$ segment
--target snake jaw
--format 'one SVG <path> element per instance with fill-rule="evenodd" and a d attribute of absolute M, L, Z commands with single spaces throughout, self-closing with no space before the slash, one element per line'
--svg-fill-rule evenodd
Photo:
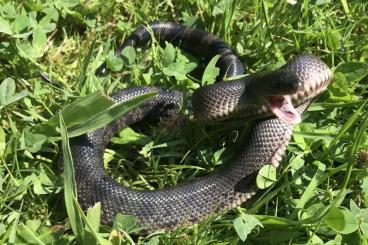
<path fill-rule="evenodd" d="M 291 98 L 290 96 L 269 96 L 268 98 L 268 102 L 270 110 L 280 119 L 285 122 L 289 124 L 297 124 L 301 122 L 301 116 L 299 112 L 295 109 L 292 103 Z"/>

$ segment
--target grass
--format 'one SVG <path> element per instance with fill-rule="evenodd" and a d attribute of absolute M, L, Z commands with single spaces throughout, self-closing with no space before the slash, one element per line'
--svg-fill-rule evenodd
<path fill-rule="evenodd" d="M 342 0 L 292 1 L 249 0 L 209 1 L 76 1 L 57 1 L 45 0 L 30 1 L 0 0 L 0 141 L 0 244 L 74 244 L 78 243 L 131 244 L 368 244 L 368 175 L 366 170 L 368 159 L 367 124 L 368 24 L 368 3 L 363 0 L 349 1 Z M 71 114 L 77 124 L 92 113 L 101 115 L 110 102 L 101 92 L 109 93 L 118 89 L 136 85 L 156 85 L 190 92 L 200 86 L 200 82 L 187 79 L 185 72 L 170 77 L 170 66 L 174 63 L 187 70 L 197 61 L 176 50 L 175 60 L 168 63 L 164 56 L 167 50 L 154 43 L 146 50 L 127 50 L 122 59 L 114 57 L 113 52 L 126 36 L 139 25 L 154 20 L 171 20 L 205 29 L 224 38 L 239 54 L 249 73 L 278 67 L 295 54 L 312 53 L 326 62 L 334 73 L 334 79 L 328 90 L 310 108 L 303 121 L 296 129 L 281 167 L 277 171 L 277 181 L 241 207 L 188 228 L 142 236 L 135 234 L 134 218 L 121 216 L 113 227 L 98 226 L 98 206 L 82 216 L 74 200 L 67 200 L 67 206 L 72 206 L 78 217 L 71 215 L 65 206 L 63 176 L 59 174 L 60 139 L 58 114 L 64 107 L 83 98 L 96 99 L 101 102 L 99 110 Z M 104 164 L 116 180 L 137 189 L 154 189 L 172 185 L 211 171 L 237 153 L 237 143 L 244 141 L 246 135 L 243 123 L 235 122 L 221 125 L 199 125 L 191 122 L 179 132 L 165 132 L 153 127 L 144 131 L 124 130 L 113 140 L 114 144 L 106 150 Z M 93 71 L 106 59 L 115 72 L 104 78 L 97 78 Z M 50 82 L 40 78 L 40 70 L 50 76 Z M 67 123 L 61 132 L 64 139 L 69 129 Z M 36 131 L 46 125 L 51 126 L 45 132 Z M 47 124 L 52 117 L 55 124 Z"/>

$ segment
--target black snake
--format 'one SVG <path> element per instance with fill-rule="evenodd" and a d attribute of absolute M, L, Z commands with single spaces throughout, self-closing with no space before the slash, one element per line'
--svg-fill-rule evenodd
<path fill-rule="evenodd" d="M 179 113 L 183 102 L 183 94 L 177 91 L 147 86 L 129 88 L 115 92 L 110 96 L 117 102 L 125 101 L 148 92 L 156 91 L 157 95 L 109 125 L 84 135 L 71 139 L 71 147 L 74 164 L 78 196 L 78 200 L 84 209 L 99 201 L 102 205 L 102 223 L 110 223 L 117 213 L 136 215 L 138 223 L 148 231 L 160 229 L 169 229 L 194 223 L 222 210 L 237 206 L 249 199 L 254 193 L 253 175 L 265 164 L 271 164 L 277 167 L 285 151 L 292 133 L 293 124 L 300 122 L 300 116 L 316 96 L 326 89 L 332 78 L 331 71 L 323 62 L 311 55 L 299 55 L 276 71 L 259 73 L 243 78 L 202 87 L 194 92 L 191 102 L 195 117 L 199 120 L 228 120 L 232 118 L 259 118 L 251 131 L 244 150 L 232 161 L 220 167 L 210 174 L 174 187 L 153 191 L 139 191 L 121 186 L 106 173 L 102 163 L 104 150 L 112 136 L 123 128 L 147 118 L 156 118 Z M 221 76 L 229 77 L 245 73 L 244 69 L 235 52 L 221 39 L 204 31 L 172 23 L 157 22 L 137 29 L 127 39 L 121 47 L 131 46 L 138 47 L 150 42 L 152 33 L 159 42 L 168 41 L 197 56 L 208 60 L 217 54 L 221 55 L 216 65 L 221 69 Z M 103 66 L 98 73 L 104 72 Z"/>

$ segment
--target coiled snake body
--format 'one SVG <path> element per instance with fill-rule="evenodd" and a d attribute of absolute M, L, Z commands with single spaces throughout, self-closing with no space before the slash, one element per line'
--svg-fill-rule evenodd
<path fill-rule="evenodd" d="M 276 71 L 257 74 L 232 81 L 219 83 L 201 88 L 193 93 L 192 101 L 194 114 L 200 120 L 222 120 L 232 118 L 260 118 L 253 128 L 242 152 L 232 161 L 206 176 L 169 188 L 153 191 L 137 191 L 122 186 L 106 174 L 102 164 L 104 149 L 113 135 L 122 128 L 149 117 L 159 118 L 170 112 L 179 112 L 183 102 L 183 93 L 175 91 L 146 86 L 124 89 L 110 95 L 116 102 L 126 101 L 139 95 L 154 91 L 158 92 L 157 95 L 109 125 L 84 135 L 71 139 L 71 147 L 74 164 L 78 195 L 78 199 L 84 209 L 99 201 L 102 205 L 102 223 L 110 223 L 117 213 L 136 215 L 138 223 L 148 231 L 160 229 L 169 229 L 197 222 L 219 211 L 239 205 L 249 199 L 254 193 L 252 180 L 255 173 L 266 164 L 272 164 L 277 167 L 287 147 L 295 123 L 299 122 L 300 116 L 316 96 L 326 89 L 331 80 L 331 72 L 323 62 L 311 55 L 300 55 Z M 196 55 L 209 59 L 217 54 L 221 56 L 217 64 L 223 76 L 243 75 L 244 69 L 236 55 L 228 45 L 216 36 L 200 30 L 188 28 L 177 24 L 157 22 L 149 26 L 158 41 L 169 41 Z M 126 40 L 123 46 L 142 46 L 150 40 L 150 32 L 144 27 L 140 27 Z"/>

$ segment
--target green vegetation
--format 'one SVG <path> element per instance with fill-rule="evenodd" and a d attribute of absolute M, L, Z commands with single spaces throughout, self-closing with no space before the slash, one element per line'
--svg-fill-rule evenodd
<path fill-rule="evenodd" d="M 271 244 L 368 244 L 368 148 L 367 131 L 368 119 L 366 106 L 368 77 L 368 2 L 361 0 L 272 1 L 268 0 L 177 1 L 119 0 L 92 1 L 72 0 L 0 0 L 0 243 L 17 244 L 78 244 L 131 244 L 243 244 Z M 65 140 L 68 134 L 77 135 L 108 121 L 117 113 L 108 109 L 112 102 L 103 94 L 134 85 L 155 85 L 191 92 L 202 84 L 213 81 L 213 69 L 209 68 L 203 78 L 191 81 L 186 74 L 197 65 L 197 60 L 168 45 L 162 49 L 155 41 L 145 50 L 126 49 L 121 57 L 114 57 L 114 51 L 124 38 L 139 25 L 153 20 L 171 20 L 205 29 L 222 37 L 238 52 L 249 73 L 278 67 L 295 54 L 312 53 L 326 62 L 334 72 L 334 79 L 328 90 L 310 108 L 303 121 L 296 129 L 281 168 L 277 169 L 277 180 L 269 179 L 267 189 L 240 207 L 191 227 L 169 232 L 159 232 L 146 236 L 139 236 L 132 217 L 119 215 L 112 227 L 99 226 L 99 205 L 83 214 L 73 197 L 64 198 L 64 193 L 73 193 L 72 169 L 69 160 L 64 167 L 68 181 L 64 186 L 64 176 L 59 173 L 61 148 L 65 149 L 64 158 L 68 159 L 68 145 Z M 211 171 L 218 165 L 226 162 L 240 150 L 239 145 L 247 136 L 242 121 L 215 125 L 186 124 L 179 132 L 169 132 L 153 127 L 140 131 L 127 128 L 113 139 L 114 144 L 106 150 L 104 164 L 116 180 L 137 189 L 163 188 Z M 104 60 L 114 72 L 106 77 L 97 78 L 93 72 Z M 120 106 L 123 111 L 146 98 L 139 98 L 133 103 Z M 41 79 L 40 72 L 48 75 L 49 81 Z M 91 109 L 75 110 L 86 105 L 93 105 Z M 61 118 L 59 112 L 73 102 L 75 107 L 71 106 L 64 110 Z M 92 118 L 97 119 L 97 123 L 83 120 Z"/>

